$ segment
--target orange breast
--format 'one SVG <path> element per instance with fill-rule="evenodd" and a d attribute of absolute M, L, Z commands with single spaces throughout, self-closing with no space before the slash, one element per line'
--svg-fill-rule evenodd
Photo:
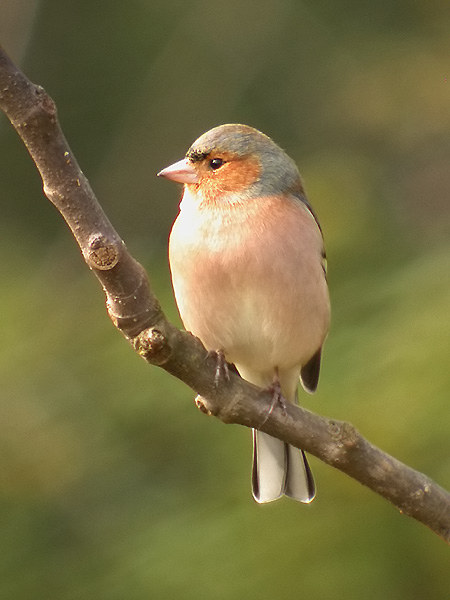
<path fill-rule="evenodd" d="M 329 316 L 329 301 L 321 263 L 322 239 L 315 221 L 303 205 L 291 199 L 275 197 L 249 200 L 244 204 L 219 209 L 210 206 L 201 208 L 189 201 L 182 209 L 172 229 L 169 250 L 173 283 L 177 302 L 185 327 L 200 338 L 208 349 L 223 349 L 229 361 L 245 363 L 256 369 L 268 369 L 275 366 L 286 368 L 292 365 L 304 364 L 322 344 L 328 328 Z"/>

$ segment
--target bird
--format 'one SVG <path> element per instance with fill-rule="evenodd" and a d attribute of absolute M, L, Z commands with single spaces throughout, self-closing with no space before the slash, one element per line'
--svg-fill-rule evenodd
<path fill-rule="evenodd" d="M 280 402 L 296 402 L 299 381 L 307 392 L 313 393 L 317 387 L 323 346 L 330 325 L 330 304 L 326 275 L 326 260 L 322 231 L 316 215 L 307 199 L 297 166 L 284 150 L 269 137 L 253 127 L 241 124 L 224 124 L 207 131 L 190 146 L 184 158 L 160 171 L 157 175 L 184 185 L 178 213 L 169 235 L 169 261 L 174 295 L 184 327 L 200 340 L 209 352 L 216 352 L 235 367 L 242 378 L 258 386 L 269 389 Z M 315 495 L 315 483 L 304 452 L 264 432 L 253 430 L 252 495 L 258 503 L 272 502 L 284 495 L 304 503 L 310 503 Z"/>

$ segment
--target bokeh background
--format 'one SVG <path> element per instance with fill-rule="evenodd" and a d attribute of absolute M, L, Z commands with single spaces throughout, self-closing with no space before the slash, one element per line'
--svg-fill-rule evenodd
<path fill-rule="evenodd" d="M 155 172 L 181 157 L 190 143 L 209 127 L 226 122 L 247 122 L 272 136 L 299 163 L 310 199 L 321 219 L 327 244 L 333 317 L 318 394 L 300 397 L 306 408 L 353 423 L 370 441 L 450 488 L 450 351 L 450 5 L 444 1 L 229 0 L 225 3 L 177 0 L 94 0 L 1 0 L 0 41 L 33 81 L 42 84 L 56 101 L 64 132 L 106 211 L 136 258 L 149 268 L 153 288 L 171 319 L 179 323 L 172 296 L 166 256 L 167 237 L 177 210 L 179 189 L 155 178 Z M 250 496 L 250 433 L 205 417 L 194 407 L 192 390 L 138 358 L 107 319 L 101 289 L 86 267 L 64 223 L 45 197 L 32 162 L 5 117 L 0 118 L 1 271 L 0 424 L 0 599 L 137 600 L 150 598 L 279 599 L 446 599 L 450 597 L 449 550 L 437 536 L 346 476 L 311 458 L 319 493 L 310 507 L 285 500 L 266 506 L 255 505 Z"/>

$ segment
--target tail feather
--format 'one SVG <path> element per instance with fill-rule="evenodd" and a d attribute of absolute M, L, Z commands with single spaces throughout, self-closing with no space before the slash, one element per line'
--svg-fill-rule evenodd
<path fill-rule="evenodd" d="M 311 502 L 315 494 L 315 489 L 313 477 L 305 456 L 304 452 L 263 432 L 253 430 L 253 455 L 252 488 L 253 496 L 258 503 L 266 503 L 277 499 L 284 494 L 298 501 L 305 503 Z"/>
<path fill-rule="evenodd" d="M 315 498 L 315 482 L 304 451 L 285 443 L 287 454 L 287 468 L 284 493 L 287 496 L 304 503 L 309 503 Z"/>

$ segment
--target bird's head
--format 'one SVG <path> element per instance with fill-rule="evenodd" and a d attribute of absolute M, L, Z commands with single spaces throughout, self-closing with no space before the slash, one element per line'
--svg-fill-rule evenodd
<path fill-rule="evenodd" d="M 187 151 L 185 158 L 159 172 L 158 175 L 186 185 L 201 193 L 203 199 L 210 202 L 225 201 L 239 195 L 240 198 L 251 198 L 286 193 L 301 194 L 303 190 L 299 173 L 295 164 L 281 148 L 267 136 L 251 127 L 239 124 L 227 124 L 213 128 L 198 138 Z"/>

